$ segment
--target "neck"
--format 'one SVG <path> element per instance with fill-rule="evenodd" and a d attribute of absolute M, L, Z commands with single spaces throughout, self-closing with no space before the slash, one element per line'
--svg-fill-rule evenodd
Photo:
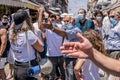
<path fill-rule="evenodd" d="M 100 21 L 97 21 L 97 26 L 100 27 L 102 26 L 102 21 L 98 22 Z"/>
<path fill-rule="evenodd" d="M 84 19 L 79 21 L 82 23 L 85 23 L 83 22 L 87 19 Z"/>

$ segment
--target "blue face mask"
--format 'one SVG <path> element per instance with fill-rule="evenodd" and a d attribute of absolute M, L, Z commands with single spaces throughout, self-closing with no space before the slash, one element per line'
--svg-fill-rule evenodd
<path fill-rule="evenodd" d="M 96 17 L 96 18 L 99 22 L 102 21 L 102 17 Z"/>
<path fill-rule="evenodd" d="M 118 21 L 113 18 L 110 18 L 110 23 L 113 24 L 114 27 L 116 25 Z"/>
<path fill-rule="evenodd" d="M 52 22 L 52 26 L 55 27 L 56 27 L 56 23 L 54 22 Z"/>
<path fill-rule="evenodd" d="M 71 30 L 73 27 L 73 25 L 71 24 L 67 24 L 66 26 L 66 30 Z"/>
<path fill-rule="evenodd" d="M 84 14 L 78 14 L 78 19 L 80 20 L 84 19 Z"/>

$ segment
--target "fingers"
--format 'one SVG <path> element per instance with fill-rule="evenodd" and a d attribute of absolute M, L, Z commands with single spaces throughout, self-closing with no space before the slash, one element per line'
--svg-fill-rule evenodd
<path fill-rule="evenodd" d="M 62 50 L 61 53 L 64 54 L 69 54 L 74 51 L 71 50 Z"/>
<path fill-rule="evenodd" d="M 82 43 L 85 39 L 80 33 L 77 33 L 77 36 Z"/>
<path fill-rule="evenodd" d="M 62 46 L 69 47 L 73 47 L 75 44 L 75 42 L 66 42 L 62 44 L 64 45 Z"/>
<path fill-rule="evenodd" d="M 72 52 L 67 55 L 77 58 L 79 58 L 79 54 L 81 53 L 75 52 L 72 53 Z"/>

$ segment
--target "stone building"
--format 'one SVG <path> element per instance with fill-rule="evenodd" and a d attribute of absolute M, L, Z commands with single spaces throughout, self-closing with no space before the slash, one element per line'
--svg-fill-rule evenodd
<path fill-rule="evenodd" d="M 109 10 L 115 10 L 120 11 L 120 0 L 88 0 L 88 15 L 92 17 L 93 17 L 93 15 L 94 11 L 99 10 L 103 11 L 104 15 L 106 15 Z"/>
<path fill-rule="evenodd" d="M 48 6 L 49 8 L 50 9 L 54 11 L 59 9 L 58 8 L 60 9 L 61 13 L 68 12 L 68 0 L 30 0 L 34 2 L 34 3 L 38 3 L 39 4 L 40 3 L 44 5 L 44 6 Z M 60 12 L 59 11 L 59 13 L 60 13 Z"/>

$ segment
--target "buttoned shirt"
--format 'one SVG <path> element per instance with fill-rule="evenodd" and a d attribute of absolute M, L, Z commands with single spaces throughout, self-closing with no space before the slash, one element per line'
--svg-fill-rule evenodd
<path fill-rule="evenodd" d="M 111 29 L 110 32 L 108 39 L 106 42 L 107 51 L 108 50 L 120 50 L 120 21 L 115 25 L 117 26 L 113 26 L 115 27 Z"/>

